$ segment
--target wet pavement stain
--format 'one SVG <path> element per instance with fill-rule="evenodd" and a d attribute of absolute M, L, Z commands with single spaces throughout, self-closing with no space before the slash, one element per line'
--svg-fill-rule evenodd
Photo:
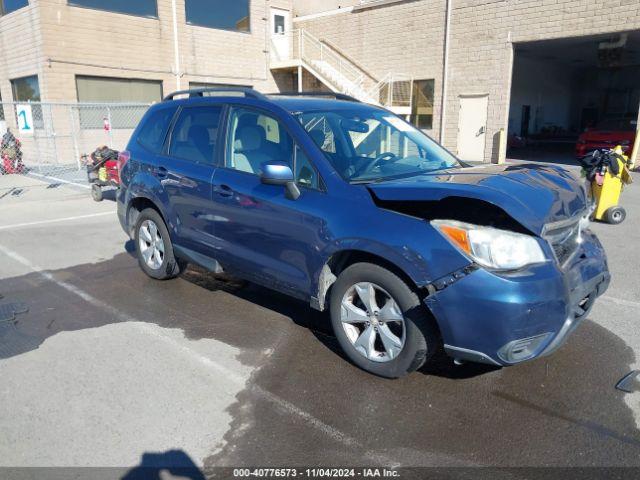
<path fill-rule="evenodd" d="M 504 369 L 468 364 L 457 367 L 447 357 L 399 381 L 382 380 L 359 370 L 344 359 L 331 333 L 326 315 L 312 310 L 305 304 L 255 285 L 213 277 L 198 269 L 189 269 L 181 278 L 167 282 L 152 281 L 141 272 L 131 255 L 124 253 L 108 261 L 51 272 L 56 278 L 62 278 L 140 321 L 182 330 L 188 339 L 212 338 L 241 349 L 240 361 L 255 368 L 247 388 L 241 391 L 228 411 L 234 419 L 222 445 L 211 445 L 212 455 L 206 459 L 205 467 L 228 465 L 349 465 L 380 464 L 460 466 L 485 465 L 515 466 L 594 465 L 640 466 L 640 436 L 633 413 L 624 400 L 624 394 L 614 388 L 615 382 L 629 371 L 635 360 L 634 352 L 618 337 L 594 322 L 586 321 L 559 352 L 550 357 Z M 7 353 L 4 358 L 31 350 L 56 333 L 97 327 L 121 321 L 105 312 L 87 313 L 87 303 L 35 273 L 0 281 L 0 291 L 13 301 L 29 302 L 30 313 L 21 317 L 15 330 L 31 340 L 19 349 Z M 304 411 L 308 416 L 292 413 L 291 407 Z M 0 332 L 0 343 L 7 335 Z"/>

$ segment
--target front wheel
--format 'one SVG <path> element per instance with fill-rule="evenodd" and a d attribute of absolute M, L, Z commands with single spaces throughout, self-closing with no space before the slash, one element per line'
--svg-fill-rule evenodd
<path fill-rule="evenodd" d="M 331 319 L 335 335 L 342 348 L 351 361 L 362 369 L 379 376 L 390 378 L 398 378 L 419 368 L 437 351 L 441 344 L 439 332 L 434 320 L 423 307 L 417 295 L 405 282 L 392 272 L 376 265 L 367 263 L 358 263 L 349 267 L 342 272 L 332 287 L 330 302 Z"/>
<path fill-rule="evenodd" d="M 158 212 L 151 207 L 142 211 L 139 215 L 136 223 L 135 232 L 135 241 L 138 260 L 141 269 L 149 276 L 155 279 L 162 280 L 173 278 L 179 275 L 186 265 L 186 264 L 175 258 L 171 241 L 167 228 L 162 218 Z"/>

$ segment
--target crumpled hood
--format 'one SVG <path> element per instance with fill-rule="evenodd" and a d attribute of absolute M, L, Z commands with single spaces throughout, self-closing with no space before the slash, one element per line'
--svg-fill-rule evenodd
<path fill-rule="evenodd" d="M 450 197 L 464 197 L 487 201 L 501 208 L 522 225 L 534 233 L 541 234 L 545 224 L 575 216 L 586 208 L 587 200 L 586 190 L 581 182 L 566 169 L 560 167 L 534 164 L 520 164 L 516 165 L 485 165 L 467 168 L 450 169 L 408 178 L 366 185 L 378 199 L 385 201 L 435 201 Z"/>

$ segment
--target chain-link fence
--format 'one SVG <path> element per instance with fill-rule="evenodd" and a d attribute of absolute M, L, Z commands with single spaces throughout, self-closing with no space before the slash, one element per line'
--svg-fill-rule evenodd
<path fill-rule="evenodd" d="M 133 131 L 148 108 L 149 104 L 115 103 L 86 103 L 2 102 L 0 109 L 0 138 L 9 129 L 21 143 L 22 159 L 27 171 L 74 182 L 86 182 L 86 172 L 82 159 L 83 155 L 88 155 L 98 147 L 105 145 L 117 150 L 124 149 Z"/>

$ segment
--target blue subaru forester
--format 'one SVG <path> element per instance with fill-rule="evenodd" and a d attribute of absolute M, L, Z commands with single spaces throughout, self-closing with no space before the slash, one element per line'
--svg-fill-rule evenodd
<path fill-rule="evenodd" d="M 604 249 L 588 227 L 592 204 L 588 190 L 563 168 L 538 165 L 466 165 L 419 130 L 387 110 L 340 95 L 263 95 L 251 89 L 209 89 L 176 92 L 149 109 L 120 158 L 122 185 L 117 194 L 119 220 L 136 245 L 140 267 L 155 280 L 175 277 L 191 262 L 215 272 L 226 272 L 308 302 L 313 309 L 328 310 L 333 329 L 344 352 L 358 366 L 381 377 L 398 377 L 419 368 L 441 349 L 456 360 L 506 366 L 546 355 L 557 349 L 587 314 L 598 296 L 605 291 L 610 281 Z"/>

